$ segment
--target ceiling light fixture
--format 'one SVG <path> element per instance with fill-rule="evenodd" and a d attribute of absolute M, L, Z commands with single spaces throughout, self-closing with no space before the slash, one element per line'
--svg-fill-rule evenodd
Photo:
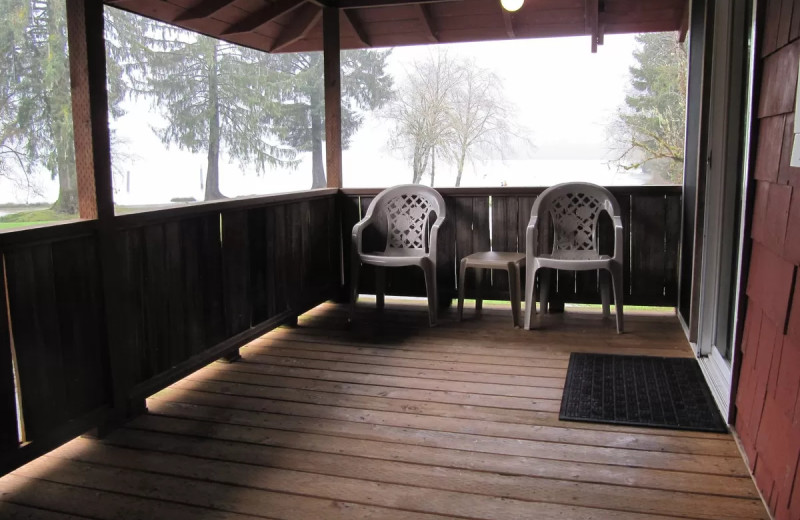
<path fill-rule="evenodd" d="M 504 9 L 509 12 L 514 12 L 518 10 L 523 6 L 524 0 L 501 0 L 501 4 Z"/>

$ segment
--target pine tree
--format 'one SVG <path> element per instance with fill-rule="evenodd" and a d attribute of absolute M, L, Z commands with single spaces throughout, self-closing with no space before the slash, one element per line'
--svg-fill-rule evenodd
<path fill-rule="evenodd" d="M 637 64 L 630 68 L 632 90 L 626 97 L 624 106 L 619 109 L 612 127 L 612 134 L 616 137 L 622 152 L 618 161 L 628 169 L 643 167 L 651 168 L 672 182 L 680 182 L 683 170 L 687 81 L 687 54 L 685 45 L 678 42 L 675 33 L 651 33 L 637 36 L 636 41 L 641 45 L 633 54 Z"/>
<path fill-rule="evenodd" d="M 274 69 L 286 77 L 281 94 L 284 101 L 283 110 L 275 122 L 275 130 L 281 141 L 301 152 L 312 152 L 312 189 L 327 186 L 323 163 L 322 144 L 325 126 L 323 56 L 321 52 L 280 54 L 272 57 Z M 342 110 L 342 148 L 347 149 L 351 138 L 363 122 L 362 110 L 375 110 L 390 99 L 392 82 L 385 70 L 390 51 L 350 50 L 341 53 Z"/>
<path fill-rule="evenodd" d="M 294 150 L 276 143 L 270 125 L 283 109 L 280 100 L 280 79 L 271 66 L 271 57 L 264 53 L 154 22 L 148 22 L 148 26 L 142 37 L 140 46 L 125 67 L 134 83 L 136 93 L 150 100 L 153 108 L 163 114 L 167 120 L 166 126 L 155 131 L 163 142 L 195 153 L 207 152 L 205 200 L 223 199 L 219 186 L 219 163 L 222 152 L 243 166 L 251 164 L 262 174 L 267 166 L 296 164 Z"/>
<path fill-rule="evenodd" d="M 0 175 L 10 178 L 18 184 L 26 184 L 28 189 L 36 191 L 33 179 L 42 167 L 59 183 L 59 195 L 52 209 L 74 215 L 78 210 L 78 203 L 66 17 L 66 3 L 62 0 L 0 0 L 0 54 L 4 63 L 0 70 Z M 122 114 L 119 105 L 125 93 L 120 70 L 111 66 L 108 72 L 109 94 L 109 108 L 113 116 Z"/>

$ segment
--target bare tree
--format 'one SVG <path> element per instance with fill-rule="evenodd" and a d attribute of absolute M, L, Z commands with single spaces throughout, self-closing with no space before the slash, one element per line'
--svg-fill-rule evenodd
<path fill-rule="evenodd" d="M 512 109 L 504 95 L 501 81 L 494 73 L 477 65 L 475 61 L 453 57 L 445 51 L 430 54 L 426 60 L 415 63 L 412 70 L 401 83 L 397 95 L 387 109 L 387 117 L 396 123 L 390 144 L 402 150 L 411 161 L 414 183 L 420 183 L 429 170 L 432 186 L 435 180 L 437 159 L 455 164 L 457 171 L 456 186 L 460 186 L 465 163 L 480 156 L 503 155 L 510 142 L 520 134 L 513 122 Z"/>
<path fill-rule="evenodd" d="M 391 145 L 402 150 L 411 161 L 414 184 L 420 183 L 430 164 L 434 159 L 437 148 L 444 149 L 451 139 L 450 108 L 449 104 L 451 92 L 458 83 L 458 71 L 453 61 L 445 51 L 432 54 L 424 61 L 414 63 L 413 71 L 402 81 L 395 97 L 387 108 L 386 117 L 393 121 L 395 126 L 391 141 Z"/>
<path fill-rule="evenodd" d="M 457 168 L 456 187 L 460 186 L 466 160 L 480 156 L 497 154 L 502 157 L 510 142 L 510 137 L 517 137 L 519 133 L 514 127 L 511 116 L 512 110 L 504 95 L 501 80 L 491 71 L 481 68 L 472 60 L 458 62 L 457 86 L 449 92 L 449 122 L 451 130 L 447 144 L 450 157 L 454 160 Z"/>

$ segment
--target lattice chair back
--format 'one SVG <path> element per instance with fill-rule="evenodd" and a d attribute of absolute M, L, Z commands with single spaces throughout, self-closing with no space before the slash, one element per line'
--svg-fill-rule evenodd
<path fill-rule="evenodd" d="M 620 215 L 619 204 L 608 190 L 600 186 L 588 183 L 565 183 L 548 188 L 537 198 L 531 213 L 541 218 L 548 214 L 552 222 L 553 236 L 553 247 L 551 253 L 554 258 L 573 259 L 587 259 L 599 257 L 598 233 L 597 233 L 599 216 L 602 211 L 607 211 L 611 217 Z"/>
<path fill-rule="evenodd" d="M 373 200 L 367 214 L 373 213 L 387 223 L 386 252 L 396 249 L 420 249 L 427 252 L 429 248 L 429 233 L 433 213 L 438 217 L 445 217 L 445 204 L 440 194 L 435 190 L 429 187 L 420 185 L 401 185 L 386 190 Z"/>

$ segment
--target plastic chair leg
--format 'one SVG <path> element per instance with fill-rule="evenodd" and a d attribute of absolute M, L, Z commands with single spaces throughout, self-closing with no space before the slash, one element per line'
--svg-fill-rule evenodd
<path fill-rule="evenodd" d="M 375 266 L 376 299 L 376 305 L 377 309 L 381 310 L 384 308 L 385 298 L 385 285 L 386 275 L 384 267 Z"/>
<path fill-rule="evenodd" d="M 604 319 L 610 317 L 610 293 L 611 291 L 609 278 L 610 276 L 610 271 L 601 270 L 597 273 L 600 277 L 600 289 L 603 312 Z"/>
<path fill-rule="evenodd" d="M 525 304 L 525 312 L 524 329 L 531 330 L 531 320 L 532 314 L 536 314 L 536 302 L 534 294 L 535 280 L 537 269 L 532 265 L 528 265 L 526 268 L 526 281 Z"/>
<path fill-rule="evenodd" d="M 465 257 L 460 262 L 459 272 L 458 287 L 458 318 L 460 322 L 463 317 L 463 311 L 465 292 L 465 277 L 467 265 L 467 261 Z"/>
<path fill-rule="evenodd" d="M 542 314 L 546 314 L 548 311 L 548 307 L 550 287 L 550 276 L 552 270 L 548 268 L 541 269 L 540 282 L 540 303 Z"/>
<path fill-rule="evenodd" d="M 484 278 L 484 273 L 485 269 L 481 268 L 474 268 L 475 273 L 476 293 L 476 302 L 475 306 L 477 312 L 482 310 L 482 298 Z"/>
<path fill-rule="evenodd" d="M 434 264 L 430 262 L 426 262 L 422 264 L 425 279 L 427 298 L 428 296 L 429 318 L 430 326 L 435 326 L 437 321 L 438 301 L 436 274 L 436 268 Z"/>
<path fill-rule="evenodd" d="M 357 257 L 352 259 L 351 264 L 350 291 L 350 320 L 354 322 L 356 311 L 356 304 L 358 297 L 358 285 L 360 269 L 360 261 Z"/>
<path fill-rule="evenodd" d="M 624 329 L 623 314 L 623 274 L 621 268 L 617 267 L 611 271 L 612 280 L 614 292 L 614 298 L 616 310 L 616 321 L 618 334 L 622 334 Z"/>
<path fill-rule="evenodd" d="M 512 310 L 513 324 L 515 327 L 519 327 L 520 317 L 520 275 L 518 267 L 515 263 L 509 263 L 507 268 L 509 283 L 509 291 L 511 302 Z"/>

